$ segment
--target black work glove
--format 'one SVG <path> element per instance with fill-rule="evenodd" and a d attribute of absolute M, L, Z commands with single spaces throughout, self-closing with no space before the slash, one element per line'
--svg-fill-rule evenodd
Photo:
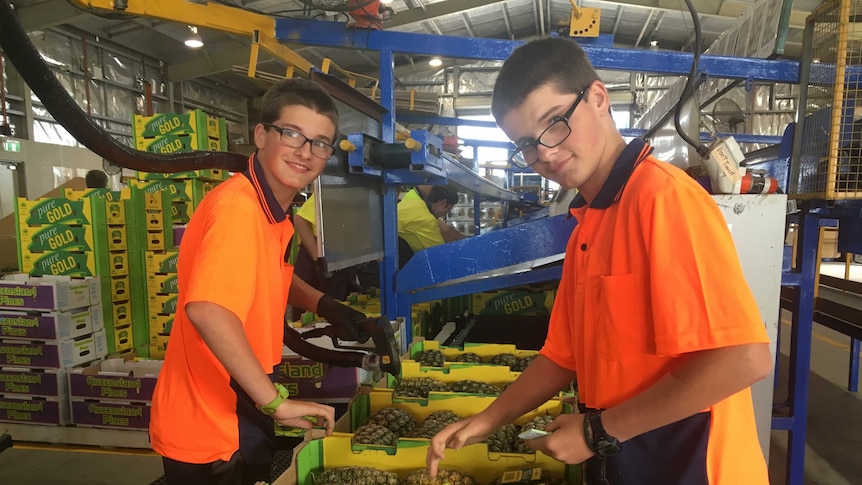
<path fill-rule="evenodd" d="M 332 325 L 338 327 L 338 332 L 337 336 L 340 340 L 364 343 L 371 337 L 361 329 L 359 322 L 367 318 L 364 314 L 341 303 L 328 295 L 324 294 L 318 302 L 317 314 Z"/>

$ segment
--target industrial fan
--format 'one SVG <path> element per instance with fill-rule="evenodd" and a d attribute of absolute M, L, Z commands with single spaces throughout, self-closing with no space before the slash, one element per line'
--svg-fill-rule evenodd
<path fill-rule="evenodd" d="M 746 129 L 746 117 L 742 110 L 736 102 L 730 99 L 725 98 L 717 101 L 710 116 L 714 126 L 714 131 L 718 133 L 730 133 L 734 134 L 745 133 Z"/>
<path fill-rule="evenodd" d="M 381 6 L 380 0 L 301 0 L 302 3 L 314 9 L 323 11 L 347 13 L 354 20 L 348 23 L 349 26 L 361 28 L 382 29 L 382 22 L 391 18 L 394 12 L 390 7 Z"/>

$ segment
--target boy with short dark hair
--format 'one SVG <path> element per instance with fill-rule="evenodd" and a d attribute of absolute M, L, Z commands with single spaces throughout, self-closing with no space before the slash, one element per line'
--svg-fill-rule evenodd
<path fill-rule="evenodd" d="M 154 392 L 150 432 L 153 449 L 162 455 L 168 484 L 246 484 L 269 481 L 274 447 L 274 423 L 309 429 L 314 422 L 332 432 L 335 411 L 329 406 L 289 399 L 287 390 L 275 381 L 274 369 L 281 363 L 285 308 L 288 303 L 317 312 L 333 324 L 348 324 L 365 316 L 328 298 L 293 275 L 293 267 L 282 262 L 294 230 L 285 213 L 298 190 L 308 185 L 320 174 L 331 155 L 338 132 L 338 115 L 333 99 L 316 84 L 299 78 L 277 82 L 264 96 L 260 122 L 254 129 L 255 153 L 249 159 L 248 169 L 224 182 L 205 197 L 191 219 L 181 244 L 178 263 L 179 301 L 166 357 Z"/>
<path fill-rule="evenodd" d="M 758 308 L 746 283 L 725 220 L 711 197 L 682 171 L 651 156 L 652 148 L 639 138 L 626 145 L 611 117 L 609 93 L 579 46 L 571 40 L 552 38 L 529 43 L 515 50 L 498 75 L 491 106 L 497 122 L 518 147 L 511 163 L 527 167 L 567 188 L 580 189 L 569 210 L 578 222 L 569 242 L 546 341 L 539 358 L 484 412 L 449 426 L 432 439 L 427 461 L 433 476 L 446 447 L 455 448 L 484 440 L 493 430 L 547 401 L 577 376 L 580 402 L 588 408 L 587 414 L 560 415 L 547 428 L 551 435 L 527 442 L 530 446 L 568 464 L 586 463 L 587 484 L 738 485 L 768 484 L 767 471 L 756 433 L 750 386 L 768 375 L 772 367 L 768 340 Z"/>

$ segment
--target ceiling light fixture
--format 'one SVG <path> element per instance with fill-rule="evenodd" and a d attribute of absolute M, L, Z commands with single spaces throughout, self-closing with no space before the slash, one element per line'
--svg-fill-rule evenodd
<path fill-rule="evenodd" d="M 196 49 L 204 46 L 204 42 L 198 33 L 197 27 L 189 25 L 189 28 L 191 32 L 190 36 L 183 42 L 187 47 Z"/>
<path fill-rule="evenodd" d="M 432 57 L 429 61 L 429 65 L 433 67 L 438 67 L 442 66 L 443 62 L 442 61 L 439 57 Z"/>
<path fill-rule="evenodd" d="M 394 1 L 392 0 L 380 0 L 380 3 L 384 5 L 387 5 L 392 3 Z"/>

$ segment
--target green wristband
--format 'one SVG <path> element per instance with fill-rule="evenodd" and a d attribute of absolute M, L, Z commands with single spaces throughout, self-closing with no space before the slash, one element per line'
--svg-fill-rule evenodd
<path fill-rule="evenodd" d="M 277 396 L 270 402 L 264 405 L 260 405 L 256 407 L 264 414 L 267 415 L 271 415 L 276 412 L 277 408 L 289 397 L 289 393 L 287 389 L 282 385 L 278 383 L 274 383 L 274 386 L 277 391 Z"/>

